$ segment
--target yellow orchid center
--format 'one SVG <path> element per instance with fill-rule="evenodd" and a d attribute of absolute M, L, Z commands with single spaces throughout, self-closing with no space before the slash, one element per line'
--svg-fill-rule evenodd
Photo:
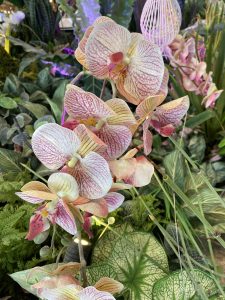
<path fill-rule="evenodd" d="M 87 118 L 89 119 L 82 119 L 78 122 L 81 124 L 83 124 L 87 126 L 91 126 L 95 127 L 98 121 L 97 122 L 96 118 L 92 117 Z"/>
<path fill-rule="evenodd" d="M 42 214 L 40 215 L 44 218 L 47 218 L 49 214 L 50 213 L 46 210 L 48 209 L 43 209 L 40 214 Z"/>
<path fill-rule="evenodd" d="M 67 164 L 69 168 L 74 168 L 76 164 L 81 158 L 82 157 L 78 154 L 76 152 L 70 160 L 69 160 Z"/>

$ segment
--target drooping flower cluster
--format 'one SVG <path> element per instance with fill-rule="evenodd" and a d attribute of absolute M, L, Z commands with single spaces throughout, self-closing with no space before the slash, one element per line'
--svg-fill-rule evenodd
<path fill-rule="evenodd" d="M 212 76 L 212 72 L 207 73 L 207 65 L 204 61 L 205 55 L 205 48 L 203 40 L 199 40 L 197 47 L 196 46 L 196 40 L 192 37 L 188 38 L 178 35 L 173 42 L 169 45 L 170 52 L 169 56 L 171 64 L 174 68 L 179 68 L 182 78 L 182 83 L 184 88 L 188 91 L 193 92 L 197 95 L 200 95 L 204 97 L 202 103 L 207 107 L 214 108 L 216 101 L 224 90 L 218 90 L 213 80 Z"/>

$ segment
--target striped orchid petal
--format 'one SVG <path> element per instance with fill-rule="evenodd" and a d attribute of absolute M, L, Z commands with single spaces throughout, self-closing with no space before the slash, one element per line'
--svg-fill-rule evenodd
<path fill-rule="evenodd" d="M 120 125 L 129 126 L 134 125 L 137 123 L 135 118 L 129 107 L 125 101 L 121 99 L 116 98 L 114 99 L 113 99 L 106 101 L 106 104 L 117 114 L 113 116 L 111 116 L 107 119 L 107 123 L 111 125 Z"/>
<path fill-rule="evenodd" d="M 157 95 L 149 97 L 143 101 L 137 106 L 136 113 L 139 118 L 146 118 L 150 116 L 156 108 L 158 106 L 165 100 L 165 96 L 163 95 Z"/>
<path fill-rule="evenodd" d="M 77 286 L 73 284 L 69 284 L 61 287 L 55 288 L 43 288 L 43 289 L 40 294 L 41 299 L 50 300 L 80 300 L 79 295 L 78 297 L 79 285 L 77 288 Z"/>
<path fill-rule="evenodd" d="M 168 93 L 168 86 L 169 76 L 169 72 L 167 68 L 165 66 L 164 71 L 164 73 L 162 82 L 159 90 L 157 94 L 165 95 L 165 97 Z"/>
<path fill-rule="evenodd" d="M 26 239 L 31 240 L 33 240 L 36 236 L 45 231 L 49 229 L 50 227 L 49 221 L 45 218 L 43 218 L 41 214 L 37 213 L 35 215 L 30 218 L 29 230 L 27 235 L 26 238 Z"/>
<path fill-rule="evenodd" d="M 99 291 L 94 287 L 86 287 L 86 288 L 82 290 L 82 291 L 78 293 L 79 299 L 80 300 L 116 300 L 111 294 L 107 292 L 103 292 Z"/>
<path fill-rule="evenodd" d="M 57 195 L 52 193 L 44 192 L 40 191 L 36 191 L 30 190 L 32 191 L 18 192 L 15 194 L 25 201 L 31 203 L 36 204 L 41 203 L 46 200 L 55 200 L 57 199 Z"/>
<path fill-rule="evenodd" d="M 91 27 L 88 27 L 83 37 L 79 43 L 78 47 L 75 52 L 75 57 L 80 64 L 84 66 L 85 69 L 88 69 L 88 65 L 86 60 L 85 49 L 87 41 L 93 29 L 93 26 L 89 26 Z"/>
<path fill-rule="evenodd" d="M 56 207 L 56 211 L 53 216 L 52 219 L 52 223 L 56 223 L 57 224 L 66 231 L 71 234 L 74 235 L 76 234 L 77 230 L 74 217 L 64 200 L 59 200 Z M 51 218 L 50 215 L 49 217 Z"/>
<path fill-rule="evenodd" d="M 123 290 L 124 286 L 119 282 L 111 278 L 107 277 L 102 277 L 94 286 L 97 290 L 101 291 L 108 292 L 111 294 L 115 294 L 119 293 Z"/>
<path fill-rule="evenodd" d="M 151 121 L 152 125 L 156 120 L 161 128 L 162 127 L 169 125 L 173 125 L 173 126 L 177 125 L 187 112 L 190 104 L 188 95 L 187 96 L 171 101 L 158 107 L 155 111 Z"/>
<path fill-rule="evenodd" d="M 58 169 L 64 165 L 73 155 L 80 147 L 80 141 L 73 131 L 72 131 L 57 124 L 51 123 L 40 126 L 34 133 L 32 139 L 32 147 L 35 154 L 40 161 L 48 168 L 54 170 Z"/>
<path fill-rule="evenodd" d="M 90 72 L 96 77 L 100 79 L 105 79 L 103 78 L 109 77 L 109 66 L 110 62 L 109 60 L 111 55 L 121 52 L 121 53 L 126 54 L 128 50 L 130 41 L 130 34 L 128 30 L 112 21 L 107 21 L 109 22 L 104 22 L 96 25 L 91 33 L 87 42 L 85 51 L 86 55 L 86 58 Z"/>
<path fill-rule="evenodd" d="M 107 161 L 103 157 L 96 153 L 91 152 L 76 164 L 75 168 L 71 168 L 67 167 L 63 168 L 63 171 L 70 174 L 75 177 L 79 187 L 80 195 L 85 198 L 94 199 L 102 198 L 106 195 L 110 188 L 112 184 L 112 179 Z"/>
<path fill-rule="evenodd" d="M 127 75 L 124 81 L 124 87 L 125 91 L 135 97 L 139 103 L 151 95 L 155 95 L 159 90 L 163 79 L 164 69 L 164 65 L 162 55 L 160 49 L 155 45 L 145 40 L 141 40 L 137 45 L 135 53 L 132 57 L 127 71 Z"/>
<path fill-rule="evenodd" d="M 121 206 L 124 201 L 124 196 L 118 193 L 114 192 L 111 192 L 107 194 L 104 198 L 106 200 L 108 207 L 108 211 L 111 212 L 115 210 Z"/>
<path fill-rule="evenodd" d="M 37 191 L 49 192 L 49 193 L 51 192 L 49 188 L 43 183 L 39 181 L 33 181 L 26 183 L 21 189 L 22 192 L 34 190 Z"/>
<path fill-rule="evenodd" d="M 95 95 L 89 92 L 84 91 L 78 87 L 70 84 L 67 88 L 65 96 L 64 101 L 65 108 L 70 117 L 71 117 L 77 120 L 83 119 L 84 120 L 95 121 L 90 119 L 91 118 L 98 120 L 101 118 L 106 118 L 114 114 L 113 110 L 108 106 L 106 105 L 107 104 Z"/>
<path fill-rule="evenodd" d="M 51 190 L 60 197 L 63 198 L 65 198 L 71 201 L 73 201 L 77 199 L 79 195 L 79 190 L 78 185 L 74 177 L 69 174 L 60 172 L 61 173 L 57 173 L 51 174 L 48 180 L 48 185 Z"/>
<path fill-rule="evenodd" d="M 80 124 L 74 130 L 74 132 L 78 137 L 81 143 L 81 145 L 78 152 L 82 157 L 88 154 L 92 151 L 100 154 L 104 153 L 107 148 L 107 145 L 96 135 L 85 126 L 86 125 Z"/>
<path fill-rule="evenodd" d="M 108 214 L 108 206 L 106 200 L 103 198 L 94 200 L 90 200 L 85 198 L 80 198 L 75 201 L 74 205 L 76 205 L 76 207 L 82 210 L 98 217 L 106 217 Z"/>
<path fill-rule="evenodd" d="M 106 124 L 96 133 L 101 140 L 107 145 L 107 148 L 103 154 L 102 155 L 106 158 L 104 159 L 110 160 L 115 159 L 119 157 L 126 151 L 130 144 L 132 139 L 132 134 L 130 130 L 127 127 L 118 125 L 110 125 Z"/>
<path fill-rule="evenodd" d="M 144 153 L 146 156 L 150 154 L 152 150 L 153 138 L 153 136 L 151 132 L 148 128 L 149 128 L 150 120 L 151 119 L 148 119 L 144 122 L 143 127 L 143 137 L 144 149 Z"/>

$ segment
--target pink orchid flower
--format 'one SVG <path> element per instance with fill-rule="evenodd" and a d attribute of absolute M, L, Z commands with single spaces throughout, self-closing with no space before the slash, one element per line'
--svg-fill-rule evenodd
<path fill-rule="evenodd" d="M 211 83 L 209 88 L 208 89 L 207 94 L 204 98 L 202 102 L 205 106 L 205 108 L 212 108 L 212 110 L 215 106 L 217 100 L 220 96 L 222 94 L 223 90 L 218 90 L 215 84 L 213 83 Z"/>
<path fill-rule="evenodd" d="M 106 195 L 112 184 L 112 179 L 107 161 L 99 154 L 105 151 L 106 145 L 94 134 L 82 124 L 78 125 L 73 131 L 56 124 L 52 123 L 40 126 L 34 133 L 32 139 L 32 147 L 35 154 L 40 161 L 48 168 L 52 170 L 62 169 L 62 171 L 70 173 L 76 179 L 79 189 L 80 196 L 90 199 L 97 199 Z"/>
<path fill-rule="evenodd" d="M 65 108 L 70 117 L 79 122 L 84 124 L 90 128 L 107 146 L 106 150 L 102 155 L 108 160 L 117 158 L 125 152 L 131 143 L 132 135 L 131 131 L 129 127 L 136 124 L 136 121 L 129 107 L 124 100 L 118 99 L 112 99 L 105 102 L 92 93 L 86 92 L 74 85 L 68 85 L 65 97 Z"/>
<path fill-rule="evenodd" d="M 29 240 L 33 240 L 36 236 L 50 228 L 50 223 L 57 224 L 70 234 L 75 235 L 77 230 L 75 221 L 72 213 L 69 207 L 69 202 L 77 199 L 79 195 L 77 182 L 71 175 L 64 173 L 54 173 L 49 177 L 48 182 L 48 186 L 42 183 L 37 181 L 33 181 L 26 184 L 22 187 L 21 192 L 16 193 L 20 198 L 26 201 L 34 204 L 38 204 L 48 202 L 44 204 L 38 209 L 37 208 L 35 215 L 31 217 L 30 222 L 29 231 L 26 237 Z"/>
<path fill-rule="evenodd" d="M 46 277 L 36 284 L 32 286 L 33 289 L 41 299 L 50 300 L 62 300 L 60 299 L 67 300 L 115 300 L 112 294 L 121 292 L 123 289 L 123 285 L 117 281 L 108 277 L 104 277 L 99 280 L 94 286 L 90 286 L 85 288 L 81 287 L 78 281 L 73 278 L 73 276 L 63 275 L 58 275 L 60 276 Z"/>
<path fill-rule="evenodd" d="M 154 168 L 152 164 L 143 156 L 140 156 L 136 158 L 134 158 L 138 151 L 137 149 L 132 149 L 124 156 L 118 160 L 114 160 L 109 162 L 110 168 L 112 173 L 117 180 L 122 180 L 127 184 L 132 185 L 130 186 L 140 187 L 148 185 L 150 183 L 152 176 L 154 172 Z"/>
<path fill-rule="evenodd" d="M 175 130 L 175 127 L 181 120 L 187 112 L 190 104 L 188 96 L 183 97 L 169 102 L 160 106 L 157 106 L 166 98 L 160 95 L 153 97 L 149 98 L 144 101 L 137 107 L 136 112 L 141 120 L 145 120 L 143 124 L 143 131 L 144 151 L 146 156 L 151 152 L 152 146 L 152 135 L 149 129 L 150 125 L 152 127 L 163 136 L 168 136 L 172 135 Z"/>
<path fill-rule="evenodd" d="M 92 75 L 100 79 L 104 79 L 108 78 L 113 80 L 116 84 L 118 91 L 130 102 L 137 105 L 148 96 L 155 95 L 159 90 L 162 81 L 164 70 L 164 65 L 162 55 L 159 47 L 148 41 L 140 33 L 131 33 L 125 28 L 117 24 L 112 20 L 105 17 L 100 17 L 92 26 L 88 28 L 75 53 L 75 57 L 84 67 L 90 71 Z"/>

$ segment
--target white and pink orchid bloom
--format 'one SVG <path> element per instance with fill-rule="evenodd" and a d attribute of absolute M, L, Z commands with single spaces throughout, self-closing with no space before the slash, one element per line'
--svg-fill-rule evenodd
<path fill-rule="evenodd" d="M 190 104 L 188 96 L 183 97 L 169 102 L 165 104 L 158 106 L 163 100 L 162 96 L 160 95 L 150 98 L 149 98 L 142 102 L 137 108 L 136 112 L 140 119 L 144 120 L 143 127 L 143 131 L 144 151 L 147 156 L 150 153 L 152 148 L 152 135 L 149 129 L 150 125 L 152 127 L 163 136 L 167 137 L 173 134 L 175 130 L 175 125 L 176 127 L 187 112 Z"/>
<path fill-rule="evenodd" d="M 124 100 L 115 98 L 105 102 L 92 93 L 86 92 L 74 85 L 68 85 L 65 97 L 65 108 L 70 117 L 76 121 L 84 124 L 98 136 L 107 146 L 106 150 L 101 154 L 108 160 L 115 159 L 121 156 L 127 149 L 131 143 L 132 135 L 130 127 L 136 124 L 136 121 L 129 107 Z"/>
<path fill-rule="evenodd" d="M 132 149 L 124 156 L 118 160 L 114 160 L 109 162 L 110 168 L 113 175 L 118 181 L 123 180 L 123 182 L 132 186 L 136 187 L 140 187 L 148 185 L 151 181 L 152 176 L 154 172 L 154 167 L 144 156 L 140 156 L 136 158 L 134 158 L 138 151 L 137 149 Z"/>
<path fill-rule="evenodd" d="M 22 187 L 21 192 L 16 193 L 20 198 L 30 203 L 37 204 L 44 204 L 36 210 L 35 215 L 31 217 L 30 222 L 29 231 L 26 237 L 29 240 L 33 240 L 36 236 L 50 228 L 50 222 L 53 224 L 57 224 L 66 231 L 70 234 L 75 235 L 77 230 L 75 221 L 72 213 L 69 207 L 69 202 L 74 201 L 78 198 L 79 194 L 78 186 L 76 180 L 71 175 L 64 173 L 55 173 L 49 176 L 48 182 L 48 186 L 42 183 L 37 181 L 33 181 L 26 184 Z"/>
<path fill-rule="evenodd" d="M 125 28 L 117 24 L 113 20 L 103 17 L 98 19 L 92 26 L 88 28 L 75 53 L 75 57 L 84 67 L 90 71 L 92 75 L 100 79 L 112 79 L 116 84 L 118 91 L 130 102 L 136 105 L 148 97 L 156 94 L 159 90 L 162 81 L 164 70 L 164 64 L 160 48 L 154 44 L 148 41 L 140 33 L 131 33 Z"/>
<path fill-rule="evenodd" d="M 79 189 L 80 196 L 90 199 L 97 199 L 106 195 L 112 184 L 112 179 L 107 161 L 99 154 L 105 151 L 106 145 L 94 134 L 82 124 L 78 125 L 73 131 L 56 124 L 53 123 L 40 126 L 34 133 L 32 139 L 32 147 L 35 154 L 40 161 L 48 168 L 52 170 L 60 169 L 64 172 L 70 173 L 76 179 Z"/>

